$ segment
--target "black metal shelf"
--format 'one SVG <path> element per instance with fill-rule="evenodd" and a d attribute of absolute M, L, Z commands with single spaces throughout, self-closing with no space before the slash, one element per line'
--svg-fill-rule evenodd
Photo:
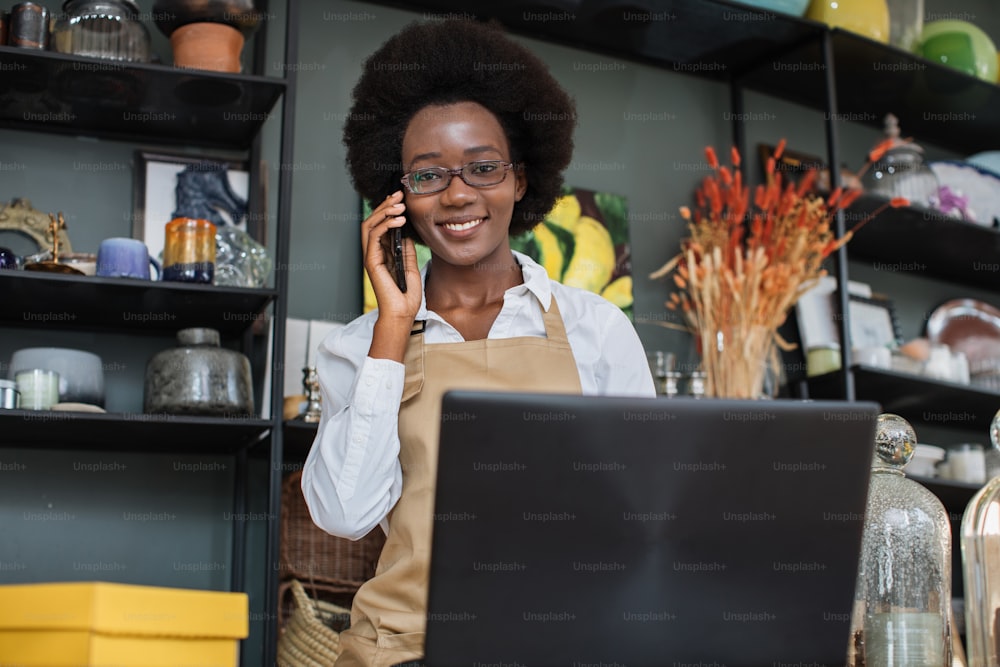
<path fill-rule="evenodd" d="M 705 78 L 727 81 L 773 60 L 792 46 L 816 40 L 825 28 L 822 24 L 735 3 L 716 0 L 666 0 L 656 3 L 604 0 L 519 0 L 472 7 L 462 0 L 422 0 L 416 3 L 397 0 L 374 0 L 374 3 L 408 10 L 497 20 L 513 33 L 613 57 L 626 59 Z"/>
<path fill-rule="evenodd" d="M 1000 142 L 1000 86 L 857 34 L 813 21 L 721 0 L 672 0 L 656 3 L 656 9 L 643 9 L 630 0 L 551 0 L 543 3 L 525 1 L 498 3 L 471 12 L 479 18 L 495 18 L 514 33 L 714 80 L 724 81 L 828 113 L 822 36 L 830 32 L 836 83 L 837 119 L 882 128 L 886 113 L 896 114 L 907 136 L 965 153 L 979 152 L 983 145 Z M 378 4 L 428 12 L 471 14 L 468 4 L 458 0 L 424 0 L 417 2 L 374 0 Z"/>
<path fill-rule="evenodd" d="M 106 278 L 8 270 L 0 272 L 0 291 L 4 296 L 4 308 L 0 314 L 0 325 L 55 328 L 170 333 L 185 327 L 209 327 L 218 329 L 224 337 L 243 333 L 262 317 L 262 313 L 277 296 L 277 290 L 228 287 L 122 278 Z"/>
<path fill-rule="evenodd" d="M 286 89 L 286 81 L 278 78 L 183 69 L 155 64 L 117 62 L 51 52 L 0 46 L 0 127 L 91 136 L 109 139 L 164 145 L 184 144 L 244 150 L 248 148 Z"/>
<path fill-rule="evenodd" d="M 855 381 L 856 399 L 879 402 L 884 412 L 897 414 L 914 424 L 924 424 L 970 431 L 986 432 L 1000 402 L 1000 393 L 960 384 L 932 379 L 910 374 L 856 365 L 851 368 Z M 820 399 L 842 399 L 841 371 L 837 371 L 808 379 L 809 397 Z"/>
<path fill-rule="evenodd" d="M 910 53 L 841 29 L 831 29 L 836 86 L 837 119 L 882 128 L 887 112 L 896 115 L 906 135 L 916 137 L 920 143 L 931 143 L 967 154 L 981 151 L 983 146 L 1000 141 L 1000 86 Z M 773 63 L 750 72 L 742 83 L 753 89 L 821 111 L 828 111 L 820 41 L 805 43 L 784 53 Z"/>
<path fill-rule="evenodd" d="M 861 258 L 885 264 L 886 270 L 897 272 L 908 272 L 956 282 L 969 286 L 996 290 L 1000 285 L 997 275 L 997 266 L 1000 261 L 1000 230 L 973 223 L 947 217 L 933 210 L 915 207 L 896 208 L 885 209 L 861 228 L 847 246 L 852 259 Z M 886 199 L 872 195 L 865 195 L 858 199 L 848 213 L 848 227 L 885 204 Z"/>
<path fill-rule="evenodd" d="M 101 413 L 57 411 L 0 410 L 0 430 L 3 434 L 3 447 L 30 447 L 34 449 L 129 451 L 140 452 L 235 454 L 264 440 L 274 426 L 270 420 L 241 417 L 206 417 L 134 413 Z"/>

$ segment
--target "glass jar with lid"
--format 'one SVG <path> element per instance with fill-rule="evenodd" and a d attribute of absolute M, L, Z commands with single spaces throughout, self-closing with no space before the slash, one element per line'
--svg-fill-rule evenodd
<path fill-rule="evenodd" d="M 952 659 L 951 586 L 951 533 L 947 512 L 936 496 L 920 484 L 906 478 L 902 469 L 912 456 L 917 440 L 911 425 L 896 414 L 883 414 L 878 417 L 876 443 L 855 596 L 855 607 L 852 621 L 851 666 L 882 667 L 950 667 Z"/>
<path fill-rule="evenodd" d="M 62 14 L 52 26 L 51 47 L 58 52 L 112 60 L 134 62 L 148 62 L 150 58 L 150 38 L 149 31 L 139 18 L 139 9 L 133 0 L 66 0 L 62 8 Z"/>
<path fill-rule="evenodd" d="M 970 501 L 964 513 L 961 525 L 961 549 L 963 564 L 967 651 L 970 665 L 1000 665 L 1000 550 L 1000 475 L 991 479 Z M 990 430 L 990 440 L 994 451 L 1000 451 L 1000 410 L 992 419 Z"/>
<path fill-rule="evenodd" d="M 929 207 L 937 195 L 939 183 L 936 175 L 923 159 L 923 148 L 911 141 L 900 139 L 900 130 L 897 117 L 889 113 L 885 120 L 885 136 L 892 142 L 890 148 L 862 175 L 862 183 L 866 191 L 890 198 L 901 197 L 908 199 L 914 205 Z"/>

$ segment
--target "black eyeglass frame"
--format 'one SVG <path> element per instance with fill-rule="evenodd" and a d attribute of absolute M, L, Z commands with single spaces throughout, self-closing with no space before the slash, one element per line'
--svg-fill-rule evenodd
<path fill-rule="evenodd" d="M 501 160 L 479 160 L 467 163 L 460 168 L 450 169 L 443 167 L 425 167 L 404 173 L 400 180 L 410 194 L 421 195 L 436 194 L 445 190 L 449 187 L 454 176 L 459 176 L 464 183 L 475 188 L 484 188 L 498 185 L 506 179 L 508 172 L 519 167 L 515 163 Z M 472 183 L 466 178 L 465 169 L 484 164 L 494 164 L 503 168 L 503 175 L 496 183 L 483 184 Z M 442 174 L 447 174 L 447 179 L 442 181 L 443 185 L 438 189 L 430 191 L 418 192 L 414 190 L 409 181 L 409 177 L 417 172 L 432 171 Z"/>

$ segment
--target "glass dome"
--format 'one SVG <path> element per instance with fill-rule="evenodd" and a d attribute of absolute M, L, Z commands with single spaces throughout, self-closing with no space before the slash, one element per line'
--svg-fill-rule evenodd
<path fill-rule="evenodd" d="M 936 496 L 920 484 L 906 478 L 902 469 L 912 456 L 917 440 L 910 424 L 897 415 L 883 414 L 878 417 L 875 450 L 855 597 L 855 608 L 852 623 L 852 667 L 950 667 L 952 655 L 951 618 L 951 535 L 947 512 Z"/>
<path fill-rule="evenodd" d="M 970 666 L 991 666 L 1000 664 L 1000 635 L 997 625 L 1000 620 L 1000 475 L 990 480 L 971 500 L 964 514 L 961 526 L 961 548 L 964 571 L 967 652 Z M 994 416 L 990 429 L 990 439 L 994 451 L 1000 451 L 1000 411 Z"/>
<path fill-rule="evenodd" d="M 885 137 L 892 141 L 892 146 L 871 167 L 862 177 L 862 183 L 867 191 L 879 194 L 887 198 L 904 197 L 914 205 L 929 206 L 937 195 L 939 183 L 934 171 L 924 161 L 922 148 L 913 142 L 900 138 L 900 130 L 896 117 L 889 113 L 885 120 Z"/>

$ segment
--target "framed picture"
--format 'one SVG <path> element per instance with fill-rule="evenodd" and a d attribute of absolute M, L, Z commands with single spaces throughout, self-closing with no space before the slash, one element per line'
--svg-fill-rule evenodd
<path fill-rule="evenodd" d="M 246 162 L 224 158 L 137 151 L 135 157 L 133 197 L 132 236 L 145 242 L 152 256 L 158 258 L 164 247 L 165 225 L 172 220 L 179 205 L 189 210 L 201 210 L 204 214 L 198 215 L 218 224 L 234 225 L 254 236 L 254 230 L 247 230 L 249 187 L 249 170 Z"/>
<path fill-rule="evenodd" d="M 853 349 L 896 347 L 901 340 L 900 330 L 893 303 L 890 299 L 880 296 L 864 297 L 849 295 L 849 317 L 851 344 Z"/>

